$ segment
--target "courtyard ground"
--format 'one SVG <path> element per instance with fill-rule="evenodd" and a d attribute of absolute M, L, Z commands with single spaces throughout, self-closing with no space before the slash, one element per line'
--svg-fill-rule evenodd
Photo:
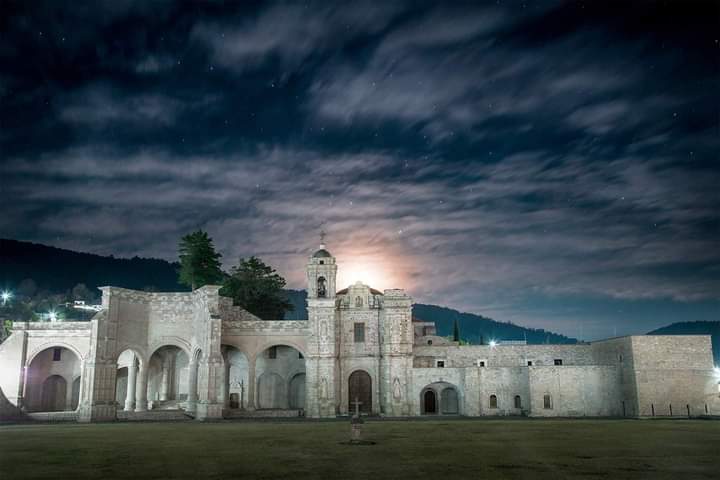
<path fill-rule="evenodd" d="M 303 479 L 366 478 L 372 480 L 438 478 L 449 480 L 460 478 L 648 478 L 657 479 L 720 478 L 720 422 L 696 420 L 439 420 L 435 421 L 371 421 L 364 424 L 365 437 L 376 445 L 354 446 L 341 444 L 349 438 L 349 422 L 261 422 L 101 424 L 11 425 L 0 426 L 0 479 L 195 479 L 280 478 Z"/>

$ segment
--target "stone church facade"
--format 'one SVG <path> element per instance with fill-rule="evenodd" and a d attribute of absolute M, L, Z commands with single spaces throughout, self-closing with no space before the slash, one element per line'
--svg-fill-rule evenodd
<path fill-rule="evenodd" d="M 365 414 L 392 417 L 431 415 L 499 416 L 695 416 L 720 413 L 720 378 L 713 367 L 710 336 L 630 336 L 577 345 L 459 345 L 436 335 L 434 324 L 412 319 L 412 300 L 403 290 L 391 289 L 380 292 L 360 283 L 336 290 L 337 260 L 321 245 L 307 261 L 308 321 L 261 320 L 220 295 L 218 286 L 205 286 L 192 292 L 170 293 L 143 292 L 114 287 L 102 287 L 102 310 L 89 322 L 50 322 L 14 323 L 12 335 L 0 346 L 0 416 L 9 417 L 27 416 L 58 420 L 96 421 L 191 417 L 201 420 L 252 416 L 300 416 L 324 418 L 351 414 L 356 408 Z"/>

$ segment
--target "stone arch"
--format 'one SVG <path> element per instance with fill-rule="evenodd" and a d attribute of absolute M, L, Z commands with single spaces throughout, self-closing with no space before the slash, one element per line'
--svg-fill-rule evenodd
<path fill-rule="evenodd" d="M 173 341 L 167 341 L 154 349 L 148 359 L 147 369 L 148 381 L 148 400 L 153 401 L 153 407 L 178 409 L 187 400 L 189 383 L 188 367 L 190 362 L 190 348 Z"/>
<path fill-rule="evenodd" d="M 73 352 L 80 361 L 82 362 L 85 358 L 77 348 L 77 347 L 69 343 L 64 342 L 60 341 L 53 341 L 49 342 L 46 342 L 35 348 L 34 348 L 30 354 L 28 354 L 26 364 L 29 365 L 32 363 L 36 356 L 46 350 L 53 348 L 65 348 Z"/>
<path fill-rule="evenodd" d="M 157 342 L 147 351 L 151 352 L 148 357 L 148 361 L 156 353 L 161 349 L 167 347 L 176 347 L 183 351 L 190 360 L 192 353 L 191 345 L 179 337 L 163 337 L 163 342 Z"/>
<path fill-rule="evenodd" d="M 373 397 L 372 376 L 365 369 L 356 369 L 351 371 L 348 377 L 348 410 L 351 414 L 355 411 L 355 407 L 354 403 L 357 399 L 361 404 L 358 410 L 363 413 L 371 413 L 373 406 Z"/>
<path fill-rule="evenodd" d="M 118 348 L 115 357 L 116 374 L 115 381 L 115 392 L 114 397 L 117 408 L 131 411 L 136 409 L 141 411 L 146 408 L 147 400 L 147 368 L 149 364 L 148 360 L 144 355 L 144 350 L 135 345 L 125 345 Z M 124 363 L 131 359 L 134 360 L 129 363 Z M 123 362 L 122 356 L 126 357 Z"/>
<path fill-rule="evenodd" d="M 292 408 L 291 403 L 297 403 L 301 396 L 297 391 L 292 398 L 291 382 L 293 378 L 306 372 L 306 362 L 304 353 L 294 341 L 287 341 L 283 338 L 273 340 L 272 338 L 257 349 L 255 356 L 251 358 L 250 363 L 252 369 L 247 383 L 255 390 L 250 390 L 248 396 L 248 406 L 255 406 L 260 409 L 285 409 Z M 304 391 L 301 398 L 305 397 Z M 307 388 L 304 382 L 302 385 Z"/>
<path fill-rule="evenodd" d="M 222 394 L 226 408 L 237 409 L 245 408 L 248 404 L 249 395 L 250 373 L 250 356 L 247 352 L 235 345 L 231 344 L 223 344 L 222 349 L 224 365 L 224 380 Z"/>
<path fill-rule="evenodd" d="M 255 350 L 254 354 L 252 354 L 252 358 L 256 359 L 267 350 L 272 347 L 290 347 L 298 351 L 304 358 L 306 357 L 305 346 L 301 345 L 293 339 L 280 338 L 276 339 L 271 339 L 259 345 Z M 237 348 L 248 356 L 249 360 L 251 357 L 250 352 L 246 352 L 242 347 L 235 345 L 231 343 L 227 343 L 227 345 Z"/>
<path fill-rule="evenodd" d="M 141 367 L 147 364 L 147 359 L 145 350 L 139 346 L 135 345 L 126 344 L 118 348 L 114 357 L 116 365 L 119 361 L 121 355 L 127 351 L 131 351 L 135 356 L 138 362 Z"/>
<path fill-rule="evenodd" d="M 83 361 L 76 348 L 63 342 L 48 342 L 37 348 L 28 357 L 26 373 L 24 379 L 24 394 L 25 406 L 28 411 L 52 411 L 71 410 L 73 404 L 72 389 L 75 379 L 83 376 Z"/>
<path fill-rule="evenodd" d="M 420 414 L 427 414 L 456 415 L 461 414 L 461 401 L 462 391 L 455 385 L 445 381 L 437 381 L 425 386 L 420 392 Z M 434 405 L 434 410 L 429 407 Z"/>
<path fill-rule="evenodd" d="M 421 396 L 420 400 L 421 404 L 421 414 L 438 414 L 438 405 L 437 396 L 436 392 L 432 388 L 426 387 L 421 392 Z"/>

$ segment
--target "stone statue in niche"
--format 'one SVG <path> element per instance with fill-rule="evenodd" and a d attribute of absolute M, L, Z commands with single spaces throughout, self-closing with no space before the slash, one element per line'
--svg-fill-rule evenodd
<path fill-rule="evenodd" d="M 328 334 L 328 330 L 327 323 L 324 319 L 321 323 L 320 327 L 320 331 L 321 341 L 327 341 Z"/>
<path fill-rule="evenodd" d="M 356 307 L 357 307 L 361 308 L 363 305 L 363 299 L 359 296 L 357 296 L 355 302 Z"/>
<path fill-rule="evenodd" d="M 321 380 L 320 385 L 320 398 L 322 399 L 326 399 L 327 397 L 328 391 L 328 387 L 327 380 L 324 376 Z"/>
<path fill-rule="evenodd" d="M 395 377 L 393 384 L 393 396 L 396 400 L 400 400 L 402 396 L 401 391 L 401 386 L 399 378 Z"/>

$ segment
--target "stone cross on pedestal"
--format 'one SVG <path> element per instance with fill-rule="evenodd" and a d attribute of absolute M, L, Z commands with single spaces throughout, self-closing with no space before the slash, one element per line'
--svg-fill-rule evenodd
<path fill-rule="evenodd" d="M 364 403 L 362 401 L 361 403 L 357 397 L 356 397 L 354 402 L 350 402 L 355 406 L 355 417 L 358 418 L 360 417 L 359 407 Z"/>
<path fill-rule="evenodd" d="M 360 416 L 359 408 L 362 404 L 356 396 L 355 402 L 351 402 L 355 407 L 355 413 L 351 419 L 351 433 L 350 444 L 358 444 L 362 443 L 362 427 L 363 421 Z"/>

